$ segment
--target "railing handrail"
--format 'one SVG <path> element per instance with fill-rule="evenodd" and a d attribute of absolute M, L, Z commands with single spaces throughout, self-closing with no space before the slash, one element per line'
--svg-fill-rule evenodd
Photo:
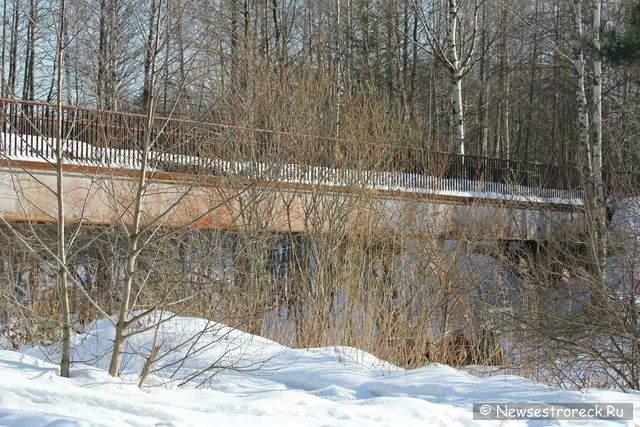
<path fill-rule="evenodd" d="M 555 165 L 546 163 L 526 161 L 478 155 L 454 153 L 440 150 L 429 149 L 407 145 L 376 142 L 370 142 L 347 138 L 309 134 L 299 132 L 281 131 L 256 127 L 251 127 L 181 118 L 163 115 L 154 115 L 154 120 L 164 122 L 170 122 L 199 125 L 266 133 L 305 138 L 329 140 L 333 142 L 358 143 L 368 145 L 395 148 L 403 148 L 420 151 L 451 156 L 457 156 L 465 158 L 506 161 L 507 162 L 517 162 L 523 164 L 558 167 Z M 141 119 L 146 119 L 146 115 L 139 113 L 129 112 L 63 104 L 62 109 L 66 111 L 82 111 L 102 114 L 106 113 L 126 117 L 133 117 Z M 10 103 L 14 103 L 37 106 L 48 107 L 53 110 L 57 108 L 57 104 L 41 101 L 34 101 L 0 97 L 0 104 Z"/>
<path fill-rule="evenodd" d="M 574 189 L 580 187 L 576 168 L 562 169 L 555 165 L 474 155 L 464 155 L 399 144 L 366 141 L 267 129 L 256 128 L 165 116 L 154 116 L 154 122 L 158 124 L 158 137 L 173 138 L 183 144 L 171 150 L 179 150 L 173 155 L 200 155 L 197 148 L 188 146 L 200 140 L 188 140 L 189 136 L 202 130 L 211 131 L 238 130 L 268 137 L 291 138 L 295 141 L 322 141 L 323 145 L 317 148 L 327 150 L 328 155 L 318 160 L 334 167 L 340 159 L 336 160 L 337 154 L 330 150 L 345 149 L 351 157 L 346 161 L 353 162 L 355 157 L 375 153 L 378 163 L 368 166 L 373 170 L 382 171 L 392 163 L 391 167 L 398 172 L 417 169 L 417 173 L 439 171 L 444 175 L 462 179 L 508 183 L 511 179 L 528 186 L 551 189 Z M 88 128 L 94 140 L 84 140 L 88 144 L 99 144 L 100 132 L 124 130 L 127 141 L 126 149 L 137 149 L 140 145 L 145 115 L 97 108 L 63 105 L 63 111 L 73 113 L 69 127 L 90 123 L 97 118 L 96 124 Z M 52 103 L 5 98 L 0 98 L 1 112 L 5 128 L 9 119 L 19 123 L 29 106 L 40 109 L 41 117 L 32 112 L 21 125 L 35 133 L 44 134 L 46 125 L 51 126 L 51 121 L 57 111 L 57 105 Z M 248 145 L 241 145 L 239 149 L 252 152 L 260 141 L 249 141 Z M 6 111 L 13 105 L 21 106 L 19 112 Z M 104 141 L 106 147 L 112 141 Z M 216 150 L 214 146 L 207 148 Z M 492 175 L 488 179 L 485 174 Z M 48 121 L 42 120 L 44 116 Z M 378 167 L 383 162 L 383 167 Z"/>

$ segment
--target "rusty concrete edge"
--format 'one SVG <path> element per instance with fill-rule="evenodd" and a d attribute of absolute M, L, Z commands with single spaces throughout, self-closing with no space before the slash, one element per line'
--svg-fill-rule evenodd
<path fill-rule="evenodd" d="M 377 197 L 383 197 L 414 201 L 432 201 L 463 205 L 493 205 L 507 208 L 545 210 L 571 212 L 582 212 L 585 207 L 577 204 L 500 199 L 491 199 L 461 195 L 448 195 L 433 193 L 412 192 L 408 191 L 339 186 L 323 184 L 288 183 L 263 180 L 253 180 L 241 177 L 234 177 L 234 183 L 243 188 L 254 186 L 265 188 L 277 187 L 285 190 L 307 192 L 320 191 L 344 194 L 368 194 Z M 157 181 L 171 182 L 176 184 L 185 183 L 206 186 L 221 186 L 221 184 L 229 184 L 229 176 L 224 175 L 214 176 L 200 176 L 192 174 L 148 171 L 147 177 Z M 69 172 L 83 173 L 91 175 L 108 175 L 120 177 L 138 177 L 139 170 L 68 164 L 63 166 L 63 170 Z M 49 163 L 36 161 L 4 159 L 0 161 L 0 166 L 11 168 L 16 168 L 28 173 L 28 170 L 55 170 L 55 165 Z"/>

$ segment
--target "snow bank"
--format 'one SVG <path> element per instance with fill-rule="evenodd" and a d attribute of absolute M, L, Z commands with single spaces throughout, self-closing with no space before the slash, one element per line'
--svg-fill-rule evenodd
<path fill-rule="evenodd" d="M 33 347 L 22 352 L 0 351 L 0 426 L 34 426 L 57 425 L 86 426 L 113 425 L 150 426 L 261 425 L 275 422 L 279 426 L 364 425 L 368 426 L 457 425 L 488 425 L 487 421 L 473 421 L 472 402 L 639 402 L 640 395 L 600 390 L 585 392 L 563 391 L 514 376 L 498 376 L 482 379 L 446 366 L 436 364 L 410 371 L 404 371 L 357 349 L 345 347 L 290 349 L 263 338 L 246 334 L 202 319 L 173 318 L 162 325 L 158 337 L 166 349 L 188 341 L 186 347 L 178 346 L 173 354 L 158 362 L 152 383 L 156 385 L 143 391 L 134 386 L 140 361 L 130 355 L 123 379 L 110 378 L 103 368 L 113 330 L 107 320 L 94 323 L 87 334 L 76 336 L 76 358 L 86 358 L 91 365 L 75 362 L 70 380 L 57 377 L 57 367 L 41 359 L 45 353 Z M 176 378 L 191 374 L 206 365 L 220 365 L 224 362 L 243 369 L 215 370 L 216 376 L 204 370 L 193 380 L 180 387 Z M 130 348 L 147 349 L 154 332 L 152 328 L 136 337 Z M 192 349 L 195 341 L 202 350 L 190 353 L 194 356 L 179 367 L 172 365 Z M 567 425 L 576 423 L 564 421 L 543 421 L 541 425 Z M 204 328 L 206 332 L 196 341 L 187 339 Z M 494 425 L 525 425 L 521 422 L 494 422 Z M 640 421 L 640 405 L 636 405 L 634 416 Z"/>

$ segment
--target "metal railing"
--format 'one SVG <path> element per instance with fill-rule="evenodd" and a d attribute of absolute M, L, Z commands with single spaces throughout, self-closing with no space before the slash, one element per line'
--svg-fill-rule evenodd
<path fill-rule="evenodd" d="M 248 173 L 250 163 L 265 179 L 312 182 L 325 179 L 330 185 L 358 181 L 370 187 L 414 191 L 442 190 L 447 191 L 469 191 L 535 197 L 581 199 L 579 172 L 572 168 L 468 155 L 461 155 L 390 144 L 383 144 L 217 124 L 192 120 L 154 116 L 151 131 L 147 134 L 144 115 L 69 106 L 62 106 L 62 119 L 66 161 L 99 166 L 136 167 L 139 163 L 143 141 L 150 141 L 151 153 L 150 164 L 156 170 L 170 172 L 219 174 Z M 54 104 L 0 98 L 0 116 L 2 123 L 2 153 L 4 157 L 14 159 L 53 159 L 54 143 L 57 109 Z"/>

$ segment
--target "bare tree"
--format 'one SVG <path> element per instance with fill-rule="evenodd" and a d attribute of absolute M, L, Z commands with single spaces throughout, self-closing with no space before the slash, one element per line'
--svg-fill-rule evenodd
<path fill-rule="evenodd" d="M 604 280 L 607 238 L 606 211 L 602 170 L 602 91 L 601 87 L 602 77 L 601 59 L 597 57 L 593 64 L 593 129 L 589 117 L 589 109 L 585 87 L 585 33 L 583 29 L 583 4 L 581 0 L 574 0 L 574 28 L 575 38 L 573 43 L 574 65 L 575 74 L 580 147 L 584 157 L 584 168 L 586 179 L 586 214 L 593 238 L 591 245 L 593 265 L 598 275 Z M 595 0 L 593 11 L 593 38 L 594 46 L 599 52 L 600 42 L 601 1 Z M 593 139 L 589 138 L 593 131 Z"/>
<path fill-rule="evenodd" d="M 68 292 L 67 265 L 67 252 L 65 236 L 65 214 L 66 216 L 64 197 L 64 156 L 63 113 L 62 107 L 63 69 L 63 62 L 65 46 L 64 38 L 66 22 L 66 0 L 60 0 L 60 18 L 58 26 L 57 47 L 56 106 L 57 104 L 56 131 L 55 162 L 57 189 L 56 187 L 57 209 L 57 278 L 60 303 L 60 310 L 62 334 L 60 373 L 62 377 L 69 377 L 71 362 L 71 317 Z"/>
<path fill-rule="evenodd" d="M 155 88 L 157 73 L 157 65 L 156 61 L 160 46 L 160 19 L 155 0 L 152 3 L 149 21 L 147 53 L 145 61 L 145 76 L 143 94 L 143 104 L 145 112 L 145 118 L 141 144 L 141 163 L 139 168 L 130 227 L 127 233 L 128 240 L 121 302 L 118 311 L 113 350 L 108 373 L 113 376 L 118 376 L 121 364 L 127 329 L 130 324 L 131 301 L 133 289 L 133 283 L 136 272 L 143 237 L 142 232 L 142 218 L 144 213 L 143 209 L 148 186 L 147 177 L 149 156 L 153 141 L 155 106 L 156 99 Z"/>
<path fill-rule="evenodd" d="M 456 150 L 460 154 L 465 154 L 465 137 L 464 108 L 462 88 L 462 79 L 470 70 L 473 64 L 474 53 L 478 37 L 478 18 L 481 2 L 477 0 L 468 6 L 471 10 L 468 15 L 461 13 L 462 0 L 448 0 L 447 5 L 446 36 L 445 41 L 441 39 L 437 29 L 431 20 L 427 17 L 428 13 L 416 1 L 416 9 L 421 11 L 420 17 L 428 45 L 436 56 L 448 69 L 451 83 L 451 104 L 453 117 L 454 137 Z M 460 28 L 462 18 L 467 18 L 464 28 Z"/>

